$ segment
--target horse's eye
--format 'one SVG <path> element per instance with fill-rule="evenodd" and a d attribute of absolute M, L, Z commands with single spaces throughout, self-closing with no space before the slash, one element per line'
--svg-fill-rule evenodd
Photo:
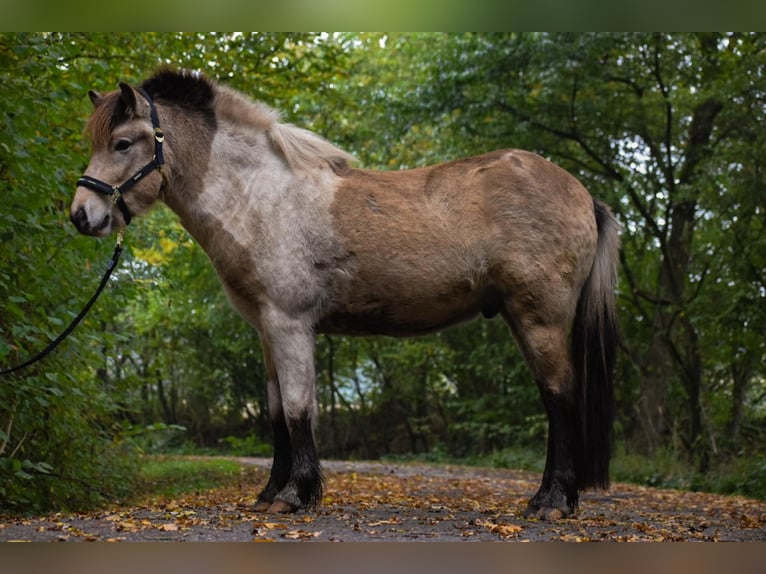
<path fill-rule="evenodd" d="M 126 139 L 120 139 L 116 142 L 115 146 L 115 150 L 118 151 L 125 151 L 129 148 L 131 147 L 132 143 L 130 140 Z"/>

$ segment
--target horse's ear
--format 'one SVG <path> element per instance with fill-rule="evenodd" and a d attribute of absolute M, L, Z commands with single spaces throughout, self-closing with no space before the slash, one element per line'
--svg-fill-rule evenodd
<path fill-rule="evenodd" d="M 102 95 L 98 92 L 94 90 L 89 90 L 88 95 L 94 107 L 98 107 L 102 99 Z"/>
<path fill-rule="evenodd" d="M 134 114 L 137 110 L 137 106 L 136 93 L 134 89 L 128 84 L 124 82 L 120 82 L 119 86 L 121 94 L 121 98 L 126 107 L 126 111 L 129 115 Z"/>

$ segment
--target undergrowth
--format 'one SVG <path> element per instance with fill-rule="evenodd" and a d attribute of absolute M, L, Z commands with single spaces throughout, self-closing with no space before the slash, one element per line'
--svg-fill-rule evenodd
<path fill-rule="evenodd" d="M 766 501 L 766 455 L 754 455 L 728 458 L 719 462 L 703 474 L 676 452 L 668 451 L 659 451 L 652 456 L 619 452 L 613 457 L 610 469 L 612 482 L 623 482 L 659 488 L 668 488 L 724 494 L 735 494 Z M 423 462 L 441 464 L 459 464 L 530 471 L 542 473 L 545 460 L 545 452 L 523 447 L 511 447 L 486 454 L 467 457 L 452 457 L 438 448 L 427 453 L 389 456 L 385 459 L 395 462 Z"/>
<path fill-rule="evenodd" d="M 612 480 L 656 487 L 739 495 L 766 500 L 766 456 L 761 454 L 748 456 L 731 457 L 717 462 L 708 471 L 703 473 L 677 453 L 668 450 L 656 453 L 651 457 L 635 454 L 619 453 L 612 462 Z"/>

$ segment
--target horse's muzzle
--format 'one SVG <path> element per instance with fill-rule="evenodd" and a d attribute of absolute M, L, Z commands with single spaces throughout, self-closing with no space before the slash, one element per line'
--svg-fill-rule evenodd
<path fill-rule="evenodd" d="M 91 223 L 84 207 L 80 206 L 76 211 L 70 213 L 70 219 L 80 234 L 91 235 L 100 235 L 103 230 L 110 224 L 110 216 L 107 214 L 101 222 L 94 227 Z"/>

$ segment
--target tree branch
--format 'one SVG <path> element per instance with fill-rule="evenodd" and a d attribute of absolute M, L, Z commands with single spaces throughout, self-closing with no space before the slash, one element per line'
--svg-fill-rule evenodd
<path fill-rule="evenodd" d="M 693 111 L 685 160 L 680 172 L 679 179 L 679 184 L 687 184 L 691 182 L 696 169 L 705 157 L 710 142 L 715 120 L 724 107 L 723 103 L 712 97 L 697 105 Z"/>
<path fill-rule="evenodd" d="M 579 133 L 571 130 L 567 131 L 556 128 L 543 123 L 535 119 L 528 114 L 522 112 L 506 102 L 498 101 L 496 105 L 503 110 L 512 114 L 522 121 L 527 122 L 534 127 L 552 135 L 577 143 L 590 158 L 603 168 L 603 174 L 619 182 L 625 181 L 622 173 L 610 163 L 604 160 L 584 141 Z"/>
<path fill-rule="evenodd" d="M 664 162 L 660 150 L 657 150 L 657 157 L 665 177 L 668 188 L 671 192 L 675 185 L 674 176 L 674 168 L 671 150 L 672 144 L 673 108 L 669 96 L 669 91 L 663 79 L 660 62 L 660 44 L 659 39 L 655 43 L 653 69 L 653 73 L 663 97 L 665 109 L 665 128 L 664 141 L 666 158 Z"/>

